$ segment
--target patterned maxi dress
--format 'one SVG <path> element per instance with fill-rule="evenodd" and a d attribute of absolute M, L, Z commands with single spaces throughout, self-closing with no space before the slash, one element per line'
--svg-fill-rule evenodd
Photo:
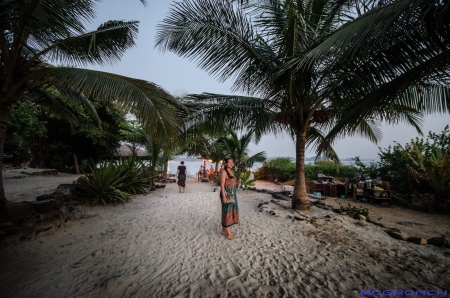
<path fill-rule="evenodd" d="M 234 196 L 235 204 L 224 204 L 222 203 L 222 226 L 225 227 L 229 227 L 235 224 L 240 224 L 240 221 L 238 207 L 238 202 L 236 193 L 237 189 L 237 179 L 234 177 L 230 178 L 226 177 L 225 184 L 225 191 L 229 193 L 232 189 Z M 221 202 L 222 202 L 222 192 L 220 192 Z"/>

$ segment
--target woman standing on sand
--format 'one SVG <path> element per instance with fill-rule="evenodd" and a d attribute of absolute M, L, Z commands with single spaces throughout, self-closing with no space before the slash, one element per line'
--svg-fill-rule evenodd
<path fill-rule="evenodd" d="M 177 182 L 180 192 L 185 192 L 186 174 L 186 168 L 184 165 L 184 161 L 181 161 L 180 163 L 181 165 L 177 167 L 178 178 L 178 182 Z"/>
<path fill-rule="evenodd" d="M 224 169 L 220 175 L 220 184 L 221 188 L 220 195 L 222 206 L 222 234 L 225 235 L 228 240 L 234 239 L 235 237 L 231 232 L 230 227 L 235 224 L 240 224 L 240 222 L 236 192 L 239 184 L 236 178 L 231 174 L 234 164 L 232 158 L 227 158 L 224 163 L 225 165 Z M 235 202 L 227 203 L 227 194 L 233 198 Z"/>

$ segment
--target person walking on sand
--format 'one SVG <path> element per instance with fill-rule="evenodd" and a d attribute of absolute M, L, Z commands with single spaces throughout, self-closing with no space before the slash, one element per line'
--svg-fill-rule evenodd
<path fill-rule="evenodd" d="M 179 188 L 180 193 L 183 192 L 183 193 L 185 192 L 186 176 L 186 168 L 184 165 L 184 161 L 181 161 L 180 163 L 181 165 L 177 167 L 178 181 L 177 183 Z"/>
<path fill-rule="evenodd" d="M 235 224 L 240 224 L 240 222 L 236 192 L 239 184 L 236 178 L 231 174 L 234 164 L 232 158 L 227 158 L 224 163 L 225 165 L 224 170 L 220 174 L 220 183 L 221 189 L 220 194 L 222 209 L 222 234 L 225 235 L 228 240 L 231 240 L 235 238 L 230 229 L 231 226 Z"/>

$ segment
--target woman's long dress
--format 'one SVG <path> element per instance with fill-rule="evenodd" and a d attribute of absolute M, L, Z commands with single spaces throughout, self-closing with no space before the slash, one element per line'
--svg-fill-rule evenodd
<path fill-rule="evenodd" d="M 186 175 L 185 170 L 186 172 L 186 167 L 184 166 L 179 166 L 178 169 L 179 171 L 177 184 L 181 187 L 185 187 L 186 185 Z"/>
<path fill-rule="evenodd" d="M 237 181 L 235 177 L 231 178 L 226 177 L 225 184 L 225 191 L 229 193 L 232 189 L 234 196 L 235 204 L 223 204 L 222 202 L 222 226 L 225 227 L 229 227 L 235 224 L 240 224 L 240 221 L 238 207 L 238 202 L 236 193 L 237 189 Z M 220 197 L 222 197 L 222 192 L 220 192 Z"/>

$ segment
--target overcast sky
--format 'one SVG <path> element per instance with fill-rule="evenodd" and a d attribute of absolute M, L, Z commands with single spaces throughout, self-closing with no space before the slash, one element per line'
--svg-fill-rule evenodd
<path fill-rule="evenodd" d="M 171 5 L 175 1 L 163 0 L 165 1 L 147 0 L 148 4 L 146 8 L 137 0 L 103 0 L 98 6 L 97 17 L 91 28 L 95 28 L 100 24 L 109 20 L 135 20 L 140 21 L 138 38 L 136 47 L 126 52 L 121 62 L 111 66 L 95 67 L 91 68 L 146 80 L 158 84 L 171 93 L 176 95 L 180 92 L 193 93 L 209 92 L 223 94 L 231 94 L 230 88 L 233 83 L 229 81 L 222 83 L 196 66 L 195 62 L 177 56 L 169 52 L 163 53 L 154 48 L 157 24 L 161 22 L 168 12 Z M 394 145 L 394 141 L 404 144 L 419 135 L 414 129 L 405 125 L 398 125 L 394 126 L 384 126 L 383 131 L 383 140 L 377 145 L 364 139 L 356 138 L 348 138 L 341 140 L 334 146 L 341 159 L 358 156 L 365 158 L 376 158 L 379 151 L 377 147 L 386 148 L 390 145 Z M 295 156 L 295 147 L 293 141 L 287 136 L 264 136 L 260 143 L 250 145 L 251 154 L 261 151 L 266 151 L 268 157 L 285 156 Z M 446 124 L 450 124 L 450 115 L 436 115 L 427 117 L 423 126 L 423 130 L 426 135 L 428 131 L 441 132 Z M 307 156 L 314 156 L 313 152 L 307 150 Z"/>

